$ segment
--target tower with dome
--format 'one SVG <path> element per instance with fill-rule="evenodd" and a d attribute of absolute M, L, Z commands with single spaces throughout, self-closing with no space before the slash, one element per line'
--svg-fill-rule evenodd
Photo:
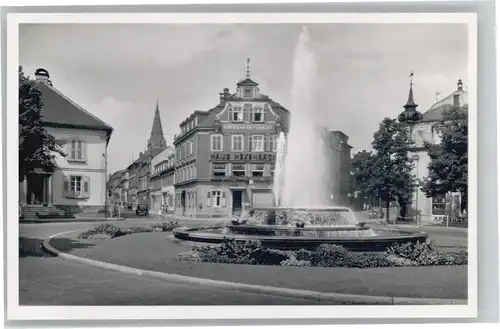
<path fill-rule="evenodd" d="M 443 123 L 443 115 L 448 111 L 455 108 L 460 112 L 468 113 L 468 92 L 464 89 L 463 82 L 460 78 L 457 83 L 457 88 L 444 98 L 438 99 L 423 113 L 417 110 L 418 105 L 415 103 L 413 93 L 413 83 L 410 81 L 410 89 L 407 103 L 403 107 L 404 109 L 398 117 L 398 121 L 407 123 L 413 143 L 409 155 L 413 159 L 414 165 L 413 173 L 417 179 L 417 185 L 413 194 L 412 206 L 420 213 L 419 219 L 421 223 L 434 223 L 444 219 L 446 207 L 451 197 L 460 200 L 461 196 L 459 192 L 450 193 L 448 196 L 444 195 L 428 198 L 421 189 L 422 183 L 429 175 L 429 168 L 430 158 L 428 154 L 427 143 L 438 144 L 441 142 Z"/>

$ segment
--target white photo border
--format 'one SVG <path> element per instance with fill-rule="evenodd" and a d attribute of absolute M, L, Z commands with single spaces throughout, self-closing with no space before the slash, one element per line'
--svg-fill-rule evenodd
<path fill-rule="evenodd" d="M 372 319 L 393 318 L 477 318 L 477 144 L 477 15 L 473 13 L 396 13 L 385 14 L 373 13 L 366 14 L 337 13 L 177 13 L 94 13 L 90 14 L 54 13 L 49 14 L 31 13 L 8 13 L 7 18 L 7 127 L 6 157 L 7 173 L 7 205 L 7 245 L 7 320 L 129 320 L 194 319 L 257 319 L 368 318 Z M 452 305 L 346 306 L 185 306 L 19 306 L 19 262 L 17 250 L 19 232 L 18 215 L 18 114 L 18 101 L 19 25 L 24 23 L 52 24 L 63 23 L 80 23 L 90 24 L 103 23 L 156 24 L 265 23 L 337 23 L 444 24 L 459 23 L 468 25 L 469 127 L 469 214 L 468 243 L 469 258 L 468 273 L 468 305 Z"/>

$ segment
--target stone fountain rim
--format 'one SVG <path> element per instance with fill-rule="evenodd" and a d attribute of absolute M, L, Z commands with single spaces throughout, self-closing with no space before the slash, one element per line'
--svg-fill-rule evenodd
<path fill-rule="evenodd" d="M 235 234 L 229 235 L 223 233 L 201 232 L 205 229 L 221 229 L 225 227 L 221 226 L 219 227 L 201 227 L 195 228 L 183 227 L 179 227 L 172 230 L 173 235 L 178 239 L 181 235 L 193 238 L 205 238 L 207 239 L 216 238 L 222 242 L 225 239 L 244 240 L 277 241 L 308 241 L 313 242 L 324 241 L 330 243 L 334 241 L 343 242 L 350 242 L 389 241 L 406 241 L 419 238 L 428 238 L 428 233 L 424 232 L 408 232 L 400 230 L 386 230 L 405 234 L 403 235 L 368 236 L 358 237 L 347 237 L 342 236 L 325 238 L 325 237 L 293 236 L 264 236 Z"/>
<path fill-rule="evenodd" d="M 252 229 L 252 228 L 259 229 L 264 229 L 284 231 L 289 230 L 312 231 L 317 230 L 322 231 L 326 231 L 330 230 L 335 231 L 341 231 L 346 230 L 359 231 L 371 229 L 370 227 L 356 224 L 332 225 L 307 225 L 303 227 L 297 227 L 292 224 L 285 225 L 275 224 L 259 224 L 261 223 L 251 224 L 246 223 L 237 225 L 231 224 L 227 224 L 223 227 L 235 228 L 239 228 Z"/>

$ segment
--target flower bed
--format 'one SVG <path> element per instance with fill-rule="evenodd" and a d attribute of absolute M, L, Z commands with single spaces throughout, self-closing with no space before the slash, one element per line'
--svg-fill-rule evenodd
<path fill-rule="evenodd" d="M 161 231 L 166 232 L 170 231 L 175 228 L 178 227 L 178 223 L 173 221 L 163 221 L 160 223 L 154 224 L 141 226 L 131 227 L 117 227 L 111 224 L 107 223 L 94 226 L 92 229 L 86 231 L 79 234 L 78 238 L 81 239 L 104 238 L 115 238 L 131 234 L 139 233 L 154 232 Z"/>
<path fill-rule="evenodd" d="M 424 243 L 415 243 L 395 244 L 383 253 L 364 253 L 352 252 L 339 245 L 322 245 L 312 251 L 303 249 L 296 251 L 286 251 L 264 248 L 260 242 L 251 241 L 241 242 L 228 239 L 222 243 L 217 245 L 197 246 L 189 251 L 177 255 L 177 259 L 198 262 L 262 265 L 273 265 L 307 267 L 313 266 L 322 267 L 341 267 L 362 268 L 408 266 L 457 265 L 467 265 L 467 252 L 463 250 L 459 252 L 445 252 Z"/>

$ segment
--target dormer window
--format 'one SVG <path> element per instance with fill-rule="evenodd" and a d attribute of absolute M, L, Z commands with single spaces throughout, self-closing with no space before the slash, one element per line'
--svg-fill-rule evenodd
<path fill-rule="evenodd" d="M 244 113 L 242 108 L 240 107 L 235 107 L 232 112 L 232 121 L 240 122 L 244 121 Z"/>
<path fill-rule="evenodd" d="M 252 88 L 250 88 L 246 87 L 245 89 L 244 87 L 244 97 L 252 97 Z"/>
<path fill-rule="evenodd" d="M 261 108 L 254 108 L 253 115 L 253 121 L 256 122 L 263 122 L 264 120 L 263 109 Z"/>

